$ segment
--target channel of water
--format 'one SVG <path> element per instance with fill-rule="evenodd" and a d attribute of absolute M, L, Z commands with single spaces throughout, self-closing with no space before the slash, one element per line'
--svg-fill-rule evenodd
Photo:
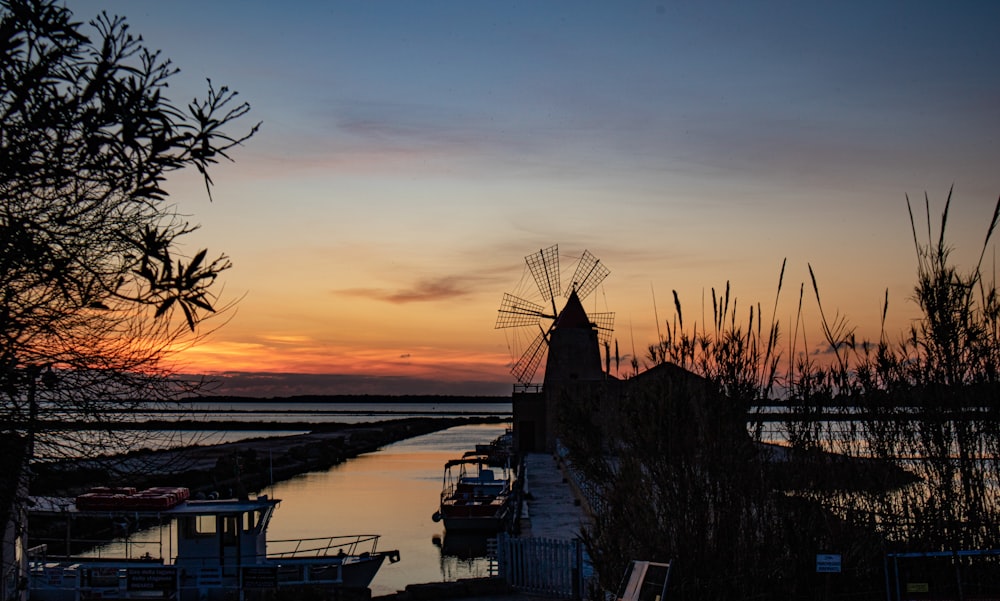
<path fill-rule="evenodd" d="M 487 575 L 488 563 L 484 555 L 486 540 L 473 538 L 459 541 L 447 539 L 443 525 L 432 520 L 432 514 L 437 510 L 445 462 L 494 439 L 505 431 L 505 425 L 472 425 L 458 427 L 405 440 L 348 461 L 323 472 L 308 473 L 279 483 L 261 492 L 282 500 L 269 529 L 269 538 L 276 540 L 342 534 L 381 534 L 379 549 L 399 549 L 402 560 L 395 564 L 385 564 L 371 584 L 372 595 L 389 594 L 405 588 L 406 584 L 446 581 Z"/>
<path fill-rule="evenodd" d="M 498 437 L 509 427 L 505 424 L 481 424 L 457 427 L 408 439 L 346 461 L 328 470 L 306 473 L 250 494 L 264 494 L 281 501 L 268 528 L 268 540 L 280 540 L 368 534 L 381 535 L 378 550 L 399 550 L 402 559 L 396 564 L 385 563 L 370 585 L 373 596 L 390 594 L 404 589 L 406 585 L 487 576 L 489 568 L 484 537 L 458 539 L 448 537 L 441 523 L 433 521 L 432 516 L 438 509 L 445 462 Z M 134 555 L 140 539 L 170 545 L 170 528 L 137 533 L 129 542 Z M 95 556 L 111 556 L 127 554 L 122 540 L 92 551 Z M 159 552 L 170 552 L 167 545 Z"/>

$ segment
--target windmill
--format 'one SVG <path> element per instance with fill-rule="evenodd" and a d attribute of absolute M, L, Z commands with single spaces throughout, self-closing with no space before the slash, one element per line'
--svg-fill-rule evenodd
<path fill-rule="evenodd" d="M 547 352 L 552 333 L 557 328 L 562 310 L 557 305 L 557 296 L 571 300 L 575 295 L 579 302 L 591 294 L 611 271 L 586 249 L 576 265 L 571 281 L 564 291 L 561 285 L 558 245 L 554 245 L 524 257 L 544 305 L 535 303 L 511 293 L 505 293 L 501 302 L 495 328 L 518 328 L 537 329 L 538 333 L 514 363 L 511 372 L 520 384 L 529 384 Z M 587 316 L 592 327 L 597 329 L 600 342 L 608 346 L 613 329 L 614 312 L 603 312 Z"/>

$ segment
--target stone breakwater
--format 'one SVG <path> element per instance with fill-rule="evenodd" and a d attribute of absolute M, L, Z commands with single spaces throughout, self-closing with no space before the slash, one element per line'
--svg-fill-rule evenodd
<path fill-rule="evenodd" d="M 263 489 L 273 482 L 281 481 L 306 472 L 325 470 L 346 460 L 405 439 L 458 426 L 483 423 L 502 423 L 504 419 L 493 417 L 417 417 L 360 424 L 325 424 L 306 434 L 258 438 L 213 445 L 200 445 L 160 451 L 142 450 L 121 455 L 56 462 L 35 466 L 32 495 L 74 496 L 94 486 L 133 486 L 140 488 L 155 486 L 183 486 L 189 488 L 193 496 L 216 493 L 222 496 L 236 495 Z"/>

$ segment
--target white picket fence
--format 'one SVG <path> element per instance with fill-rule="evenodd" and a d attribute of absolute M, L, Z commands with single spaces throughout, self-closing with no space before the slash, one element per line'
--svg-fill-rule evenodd
<path fill-rule="evenodd" d="M 500 534 L 497 539 L 496 556 L 499 575 L 513 588 L 527 593 L 563 599 L 579 599 L 585 590 L 585 582 L 591 572 L 585 560 L 585 551 L 579 539 L 563 540 L 540 538 L 523 538 Z"/>

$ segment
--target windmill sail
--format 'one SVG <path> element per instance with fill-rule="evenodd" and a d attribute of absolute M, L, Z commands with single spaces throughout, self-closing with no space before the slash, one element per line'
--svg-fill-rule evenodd
<path fill-rule="evenodd" d="M 527 326 L 538 327 L 540 331 L 512 366 L 511 372 L 520 384 L 529 384 L 547 353 L 551 333 L 555 328 L 561 312 L 557 307 L 555 298 L 561 295 L 569 298 L 575 295 L 577 303 L 596 289 L 610 273 L 609 269 L 586 249 L 573 271 L 573 280 L 563 294 L 561 282 L 558 245 L 554 245 L 525 256 L 525 263 L 532 277 L 543 302 L 551 303 L 551 309 L 506 292 L 499 307 L 495 328 L 517 328 Z M 581 318 L 586 317 L 586 322 L 597 330 L 599 340 L 606 344 L 610 342 L 615 313 L 595 313 L 588 317 L 580 307 Z"/>
<path fill-rule="evenodd" d="M 565 295 L 567 297 L 575 290 L 581 300 L 587 297 L 607 276 L 611 271 L 597 259 L 597 258 L 586 249 L 576 267 L 570 287 L 566 290 Z"/>
<path fill-rule="evenodd" d="M 497 317 L 495 329 L 533 325 L 539 323 L 542 318 L 547 316 L 543 307 L 509 293 L 505 293 Z"/>
<path fill-rule="evenodd" d="M 548 248 L 540 250 L 536 253 L 524 257 L 527 265 L 544 300 L 552 302 L 553 312 L 557 312 L 554 299 L 560 292 L 560 278 L 558 245 L 554 245 Z"/>
<path fill-rule="evenodd" d="M 512 369 L 512 373 L 518 381 L 523 384 L 530 383 L 545 353 L 547 340 L 544 332 L 540 332 L 514 365 Z"/>
<path fill-rule="evenodd" d="M 589 315 L 590 320 L 596 327 L 598 331 L 598 337 L 601 342 L 605 344 L 609 344 L 613 333 L 613 328 L 615 312 L 602 312 L 600 313 L 593 313 Z"/>

